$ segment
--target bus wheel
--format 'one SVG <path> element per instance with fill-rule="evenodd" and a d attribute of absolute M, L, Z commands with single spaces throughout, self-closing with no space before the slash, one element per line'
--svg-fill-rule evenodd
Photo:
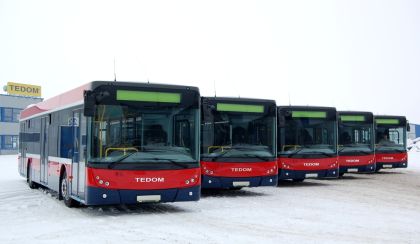
<path fill-rule="evenodd" d="M 303 182 L 304 180 L 304 178 L 300 178 L 302 179 L 292 179 L 293 182 Z"/>
<path fill-rule="evenodd" d="M 34 189 L 38 188 L 38 184 L 34 182 L 33 183 L 32 176 L 32 172 L 31 165 L 32 164 L 28 163 L 27 176 L 27 180 L 29 188 Z"/>
<path fill-rule="evenodd" d="M 64 173 L 62 175 L 60 182 L 59 196 L 64 202 L 67 207 L 71 207 L 75 206 L 75 202 L 70 196 L 69 188 L 69 184 L 65 170 Z"/>

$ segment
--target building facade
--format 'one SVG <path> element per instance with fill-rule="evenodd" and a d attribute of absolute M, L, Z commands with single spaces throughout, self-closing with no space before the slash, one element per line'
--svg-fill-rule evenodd
<path fill-rule="evenodd" d="M 20 112 L 24 109 L 29 105 L 38 103 L 42 101 L 42 98 L 32 97 L 18 96 L 12 95 L 0 94 L 0 155 L 5 154 L 15 154 L 18 152 L 19 140 L 19 122 Z"/>
<path fill-rule="evenodd" d="M 414 140 L 415 139 L 420 137 L 420 125 L 414 124 L 410 124 L 410 132 L 409 130 L 407 138 L 410 139 Z"/>

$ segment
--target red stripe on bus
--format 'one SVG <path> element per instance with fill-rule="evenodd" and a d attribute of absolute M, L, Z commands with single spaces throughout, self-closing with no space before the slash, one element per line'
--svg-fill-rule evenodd
<path fill-rule="evenodd" d="M 375 162 L 375 155 L 373 154 L 369 155 L 365 155 L 351 156 L 340 156 L 338 157 L 338 161 L 340 166 L 358 166 L 367 165 L 371 164 Z"/>
<path fill-rule="evenodd" d="M 402 152 L 404 153 L 394 153 L 390 154 L 382 153 L 376 153 L 375 158 L 376 156 L 376 162 L 385 163 L 389 163 L 406 161 L 408 160 L 408 156 L 406 152 Z"/>
<path fill-rule="evenodd" d="M 268 176 L 275 175 L 278 173 L 277 166 L 277 161 L 265 162 L 246 162 L 248 163 L 240 162 L 205 162 L 201 161 L 201 174 L 218 177 L 249 177 Z"/>
<path fill-rule="evenodd" d="M 200 168 L 176 170 L 118 170 L 106 169 L 86 168 L 87 172 L 87 186 L 99 187 L 111 189 L 148 190 L 167 189 L 176 188 L 185 188 L 200 185 L 201 181 Z"/>
<path fill-rule="evenodd" d="M 49 161 L 48 164 L 48 172 L 49 176 L 55 175 L 56 176 L 60 176 L 60 172 L 61 166 L 63 164 L 57 163 L 59 162 Z"/>
<path fill-rule="evenodd" d="M 337 157 L 325 158 L 284 158 L 280 157 L 279 159 L 278 157 L 278 166 L 280 169 L 297 170 L 323 170 L 337 168 L 338 164 Z"/>

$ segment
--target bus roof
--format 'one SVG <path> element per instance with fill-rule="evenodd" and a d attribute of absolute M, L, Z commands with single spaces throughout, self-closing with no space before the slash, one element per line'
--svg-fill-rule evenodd
<path fill-rule="evenodd" d="M 373 114 L 372 112 L 362 111 L 337 111 L 339 115 L 365 115 L 372 116 L 373 118 Z"/>
<path fill-rule="evenodd" d="M 199 89 L 196 87 L 176 85 L 163 84 L 145 83 L 136 82 L 104 81 L 93 81 L 88 83 L 63 93 L 43 101 L 25 109 L 21 112 L 21 116 L 20 120 L 25 120 L 45 113 L 49 113 L 54 111 L 72 107 L 83 104 L 84 100 L 84 91 L 89 90 L 94 90 L 99 87 L 105 85 L 114 86 L 137 87 L 169 89 L 188 89 L 199 92 Z"/>
<path fill-rule="evenodd" d="M 393 115 L 374 115 L 374 118 L 377 119 L 377 118 L 382 119 L 380 118 L 389 119 L 393 118 L 398 119 L 402 119 L 406 120 L 406 117 L 405 116 Z"/>
<path fill-rule="evenodd" d="M 331 111 L 336 111 L 336 109 L 335 107 L 331 107 L 315 106 L 295 106 L 289 105 L 291 106 L 278 106 L 278 110 L 303 110 L 316 111 L 320 110 L 324 111 L 333 110 Z"/>
<path fill-rule="evenodd" d="M 202 97 L 202 99 L 203 99 L 222 102 L 242 102 L 253 103 L 251 102 L 260 103 L 270 103 L 274 104 L 277 102 L 274 100 L 266 99 L 248 98 L 230 97 Z"/>

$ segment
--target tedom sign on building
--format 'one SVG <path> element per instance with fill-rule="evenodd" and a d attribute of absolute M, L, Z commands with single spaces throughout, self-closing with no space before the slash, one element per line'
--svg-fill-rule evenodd
<path fill-rule="evenodd" d="M 41 86 L 40 86 L 25 84 L 18 83 L 8 82 L 6 88 L 6 92 L 10 95 L 30 96 L 31 97 L 41 97 Z"/>

